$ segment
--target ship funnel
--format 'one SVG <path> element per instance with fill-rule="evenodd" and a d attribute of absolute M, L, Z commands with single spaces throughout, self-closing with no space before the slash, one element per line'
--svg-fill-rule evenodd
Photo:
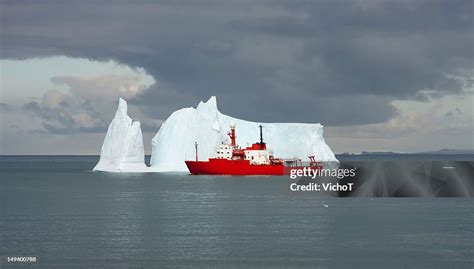
<path fill-rule="evenodd" d="M 235 125 L 235 123 L 231 123 L 230 125 L 230 129 L 231 129 L 229 133 L 228 134 L 231 139 L 231 145 L 232 147 L 236 147 L 237 146 L 236 143 Z"/>

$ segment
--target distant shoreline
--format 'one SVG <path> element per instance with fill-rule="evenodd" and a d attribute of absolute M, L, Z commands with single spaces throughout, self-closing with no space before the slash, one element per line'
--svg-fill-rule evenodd
<path fill-rule="evenodd" d="M 352 156 L 355 155 L 359 156 L 372 155 L 470 155 L 474 154 L 474 149 L 468 149 L 464 150 L 458 149 L 439 149 L 441 150 L 431 151 L 421 152 L 409 153 L 399 152 L 385 151 L 373 152 L 363 151 L 360 153 L 347 153 L 347 152 L 336 154 L 337 155 L 347 156 L 348 155 Z"/>

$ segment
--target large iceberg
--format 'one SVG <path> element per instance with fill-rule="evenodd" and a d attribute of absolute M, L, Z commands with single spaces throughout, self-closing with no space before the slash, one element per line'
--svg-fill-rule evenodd
<path fill-rule="evenodd" d="M 212 96 L 207 102 L 200 102 L 197 108 L 183 108 L 173 113 L 162 125 L 158 132 L 152 140 L 151 171 L 188 171 L 184 161 L 195 159 L 195 142 L 198 142 L 198 156 L 200 160 L 205 160 L 215 155 L 215 151 L 218 145 L 227 140 L 227 133 L 231 123 L 236 125 L 237 144 L 244 146 L 259 141 L 259 125 L 263 125 L 263 138 L 276 157 L 287 158 L 298 158 L 306 161 L 309 155 L 314 155 L 318 161 L 330 163 L 338 162 L 334 154 L 324 140 L 323 135 L 323 126 L 319 124 L 283 123 L 258 123 L 237 119 L 220 113 L 217 107 L 216 97 Z"/>
<path fill-rule="evenodd" d="M 114 118 L 110 124 L 103 144 L 101 150 L 100 159 L 96 166 L 92 169 L 95 171 L 118 172 L 145 172 L 150 169 L 144 163 L 144 156 L 143 136 L 141 131 L 140 122 L 132 120 L 127 113 L 127 105 L 126 101 L 120 98 L 118 108 Z"/>
<path fill-rule="evenodd" d="M 323 136 L 323 128 L 322 124 L 282 123 L 259 123 L 236 119 L 218 112 L 216 99 L 213 95 L 207 102 L 200 102 L 197 108 L 184 108 L 174 112 L 163 124 L 152 140 L 152 146 L 151 167 L 147 167 L 144 162 L 143 135 L 138 121 L 134 121 L 127 115 L 127 103 L 120 98 L 117 112 L 108 129 L 101 151 L 100 160 L 93 170 L 97 171 L 118 172 L 155 172 L 188 171 L 184 161 L 195 159 L 195 142 L 198 142 L 198 156 L 201 161 L 215 156 L 218 145 L 229 140 L 227 134 L 230 124 L 236 124 L 237 144 L 243 147 L 255 142 L 259 141 L 259 125 L 263 126 L 264 141 L 273 152 L 274 156 L 282 158 L 298 158 L 304 160 L 309 156 L 314 155 L 318 161 L 331 164 L 338 162 L 330 148 L 325 142 Z"/>

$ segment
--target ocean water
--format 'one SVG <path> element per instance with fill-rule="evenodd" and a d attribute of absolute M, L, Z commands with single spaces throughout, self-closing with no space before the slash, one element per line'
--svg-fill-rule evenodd
<path fill-rule="evenodd" d="M 474 268 L 474 199 L 458 197 L 430 198 L 430 192 L 420 192 L 424 197 L 399 198 L 353 197 L 339 198 L 326 193 L 296 193 L 289 191 L 289 177 L 228 177 L 192 176 L 185 173 L 119 174 L 90 172 L 99 157 L 93 156 L 1 156 L 0 161 L 0 268 L 263 268 Z M 444 181 L 455 185 L 464 184 L 466 190 L 458 196 L 472 196 L 472 161 L 447 156 L 436 160 L 419 158 L 415 160 L 398 159 L 344 160 L 347 165 L 363 165 L 368 171 L 380 169 L 379 164 L 394 168 L 395 178 L 380 174 L 386 190 L 392 188 L 389 181 L 411 177 L 410 181 Z M 8 257 L 29 256 L 38 258 L 35 263 L 13 263 L 7 261 Z M 431 167 L 426 173 L 419 173 L 418 165 Z M 403 169 L 407 163 L 418 162 L 415 168 Z M 450 183 L 450 176 L 453 172 L 460 182 Z M 451 166 L 446 175 L 440 175 L 446 165 Z"/>

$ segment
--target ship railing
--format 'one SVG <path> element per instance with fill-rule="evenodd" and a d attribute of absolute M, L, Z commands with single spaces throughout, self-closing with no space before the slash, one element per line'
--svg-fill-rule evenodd
<path fill-rule="evenodd" d="M 285 166 L 296 166 L 294 167 L 298 166 L 302 166 L 302 162 L 301 159 L 295 157 L 293 158 L 282 158 L 282 160 Z"/>

